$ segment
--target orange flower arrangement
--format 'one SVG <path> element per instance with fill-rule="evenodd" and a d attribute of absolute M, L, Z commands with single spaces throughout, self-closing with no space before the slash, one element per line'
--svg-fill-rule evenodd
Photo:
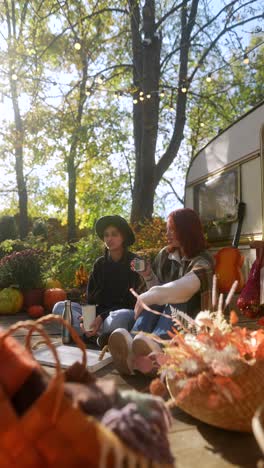
<path fill-rule="evenodd" d="M 192 416 L 211 425 L 225 429 L 246 432 L 252 431 L 251 421 L 258 406 L 263 402 L 264 380 L 264 329 L 252 330 L 238 326 L 238 317 L 234 310 L 227 321 L 223 311 L 230 302 L 238 284 L 234 283 L 223 307 L 223 295 L 219 296 L 218 306 L 215 312 L 215 300 L 212 300 L 213 306 L 213 311 L 202 311 L 193 319 L 171 307 L 171 317 L 174 324 L 170 333 L 171 340 L 162 340 L 154 335 L 149 335 L 153 339 L 164 346 L 162 351 L 136 357 L 136 368 L 143 372 L 157 371 L 161 384 L 156 378 L 149 387 L 152 394 L 163 395 L 165 384 L 172 398 L 167 405 L 176 405 Z M 216 299 L 217 295 L 214 287 L 211 299 Z M 152 310 L 156 315 L 161 313 Z M 151 310 L 145 305 L 145 310 Z"/>
<path fill-rule="evenodd" d="M 196 388 L 202 391 L 209 390 L 207 403 L 210 408 L 216 407 L 226 400 L 230 401 L 243 398 L 243 389 L 233 381 L 233 377 L 238 374 L 248 366 L 252 366 L 259 360 L 264 360 L 264 330 L 261 329 L 254 331 L 239 327 L 232 327 L 229 321 L 230 331 L 222 330 L 214 326 L 214 319 L 206 319 L 206 326 L 201 328 L 197 335 L 181 334 L 174 328 L 171 334 L 172 340 L 165 347 L 164 354 L 155 356 L 160 367 L 159 371 L 162 382 L 165 378 L 172 379 L 179 391 L 175 403 L 181 402 Z"/>
<path fill-rule="evenodd" d="M 173 387 L 177 390 L 175 400 L 176 404 L 184 401 L 195 389 L 208 392 L 208 397 L 206 404 L 211 408 L 215 408 L 226 401 L 230 402 L 243 398 L 243 389 L 233 378 L 252 367 L 259 361 L 264 359 L 264 329 L 254 331 L 237 326 L 238 320 L 236 312 L 232 310 L 227 321 L 222 310 L 229 304 L 237 286 L 236 281 L 229 292 L 223 308 L 223 295 L 219 296 L 217 311 L 202 311 L 196 316 L 195 320 L 171 307 L 171 316 L 174 326 L 169 333 L 171 340 L 162 340 L 154 335 L 150 335 L 153 339 L 163 345 L 163 351 L 138 358 L 136 364 L 139 370 L 157 370 L 160 377 L 161 382 L 173 381 Z M 161 388 L 156 381 L 151 387 L 152 392 L 161 394 Z M 214 277 L 214 286 L 216 281 Z"/>

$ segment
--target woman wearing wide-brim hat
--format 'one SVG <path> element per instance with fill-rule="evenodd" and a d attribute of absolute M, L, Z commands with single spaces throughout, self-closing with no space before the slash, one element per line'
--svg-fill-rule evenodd
<path fill-rule="evenodd" d="M 124 238 L 124 242 L 125 246 L 129 246 L 133 244 L 135 241 L 135 237 L 133 232 L 131 228 L 125 219 L 118 215 L 107 215 L 109 216 L 104 216 L 99 219 L 96 223 L 95 229 L 97 234 L 100 239 L 104 240 L 104 233 L 105 229 L 109 226 L 113 226 L 115 227 L 120 231 Z"/>
<path fill-rule="evenodd" d="M 97 222 L 95 228 L 97 234 L 100 239 L 104 241 L 105 247 L 105 254 L 96 260 L 89 278 L 87 292 L 88 304 L 96 304 L 96 317 L 94 321 L 91 325 L 89 331 L 82 330 L 88 338 L 99 335 L 103 338 L 98 340 L 101 346 L 106 343 L 105 337 L 118 327 L 132 328 L 134 321 L 133 309 L 136 301 L 129 289 L 132 288 L 139 292 L 145 290 L 145 284 L 140 275 L 131 269 L 131 261 L 137 256 L 127 249 L 135 242 L 135 237 L 133 231 L 125 219 L 118 215 L 108 215 L 100 218 Z M 119 310 L 130 310 L 131 313 L 122 314 Z M 118 309 L 119 313 L 115 314 Z"/>

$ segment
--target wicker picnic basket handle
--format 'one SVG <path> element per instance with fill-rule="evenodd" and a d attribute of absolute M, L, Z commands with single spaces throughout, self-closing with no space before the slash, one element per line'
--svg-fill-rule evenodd
<path fill-rule="evenodd" d="M 264 454 L 264 425 L 263 427 L 264 421 L 264 403 L 262 403 L 258 408 L 255 413 L 252 420 L 252 427 L 253 433 L 258 444 L 263 454 Z"/>
<path fill-rule="evenodd" d="M 52 342 L 48 334 L 42 325 L 32 320 L 28 320 L 24 321 L 20 321 L 10 326 L 8 330 L 3 333 L 0 338 L 0 343 L 4 341 L 8 337 L 12 335 L 16 331 L 20 329 L 25 329 L 29 331 L 27 337 L 35 331 L 38 331 L 42 337 L 45 343 L 49 348 L 54 356 L 55 362 L 56 375 L 58 376 L 62 374 L 62 371 L 58 354 L 56 348 Z"/>
<path fill-rule="evenodd" d="M 69 331 L 73 340 L 82 352 L 82 364 L 85 368 L 87 365 L 87 356 L 86 347 L 84 343 L 74 328 L 66 321 L 60 316 L 59 315 L 49 314 L 38 319 L 35 323 L 42 326 L 48 324 L 46 323 L 56 322 L 61 324 L 66 327 Z M 29 332 L 26 338 L 26 342 L 25 345 L 27 349 L 31 351 L 31 340 L 32 334 L 34 330 L 32 329 L 33 330 L 29 330 Z"/>
<path fill-rule="evenodd" d="M 86 349 L 77 333 L 65 320 L 60 317 L 55 316 L 51 315 L 42 318 L 36 321 L 30 320 L 17 322 L 1 335 L 0 340 L 0 344 L 4 342 L 4 340 L 10 336 L 16 331 L 20 329 L 27 329 L 28 331 L 26 338 L 25 348 L 31 352 L 31 340 L 32 334 L 35 330 L 40 334 L 44 342 L 52 352 L 55 360 L 55 374 L 51 379 L 49 384 L 50 388 L 54 387 L 56 391 L 54 400 L 54 404 L 51 417 L 54 424 L 57 420 L 64 394 L 64 388 L 63 384 L 65 379 L 56 347 L 52 342 L 51 339 L 42 324 L 52 321 L 60 322 L 68 328 L 73 338 L 80 347 L 83 352 L 83 363 L 86 367 L 87 358 L 86 357 Z"/>

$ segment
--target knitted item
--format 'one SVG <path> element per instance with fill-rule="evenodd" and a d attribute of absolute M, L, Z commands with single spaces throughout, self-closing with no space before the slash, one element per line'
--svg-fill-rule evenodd
<path fill-rule="evenodd" d="M 151 460 L 155 462 L 168 464 L 173 463 L 173 457 L 170 451 L 167 436 L 167 429 L 164 418 L 161 417 L 161 412 L 152 410 L 150 418 L 145 418 L 139 411 L 136 403 L 129 403 L 120 410 L 112 408 L 103 416 L 102 423 L 120 437 L 128 446 L 141 453 Z"/>

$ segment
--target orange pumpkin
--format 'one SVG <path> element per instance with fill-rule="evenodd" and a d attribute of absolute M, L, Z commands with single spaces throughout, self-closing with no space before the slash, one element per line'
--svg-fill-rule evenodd
<path fill-rule="evenodd" d="M 40 305 L 31 305 L 27 310 L 28 315 L 33 318 L 38 318 L 44 315 L 45 313 L 44 307 Z"/>
<path fill-rule="evenodd" d="M 45 310 L 49 311 L 47 312 L 52 312 L 53 307 L 57 302 L 66 300 L 67 298 L 66 292 L 63 289 L 59 288 L 52 288 L 50 289 L 46 289 L 44 293 L 44 304 Z"/>

